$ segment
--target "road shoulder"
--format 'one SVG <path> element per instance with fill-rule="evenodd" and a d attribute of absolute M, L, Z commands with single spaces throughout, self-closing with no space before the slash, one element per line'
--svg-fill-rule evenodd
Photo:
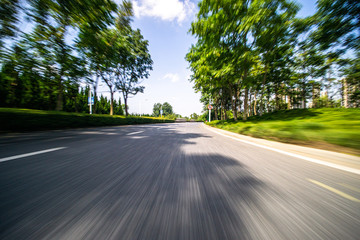
<path fill-rule="evenodd" d="M 242 142 L 273 151 L 288 155 L 312 162 L 324 165 L 360 175 L 360 157 L 345 154 L 324 150 L 284 143 L 266 140 L 243 135 L 212 127 L 205 124 L 201 125 L 207 129 L 213 132 L 226 137 Z"/>

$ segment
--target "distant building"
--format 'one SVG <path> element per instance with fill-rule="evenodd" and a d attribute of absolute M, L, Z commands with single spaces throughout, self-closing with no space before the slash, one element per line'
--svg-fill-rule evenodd
<path fill-rule="evenodd" d="M 359 83 L 355 81 L 349 81 L 348 79 L 344 78 L 341 80 L 342 86 L 342 106 L 346 108 L 359 108 L 360 106 L 360 83 Z"/>

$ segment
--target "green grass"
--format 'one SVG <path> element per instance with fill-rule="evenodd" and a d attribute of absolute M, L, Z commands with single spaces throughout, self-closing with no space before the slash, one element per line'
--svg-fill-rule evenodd
<path fill-rule="evenodd" d="M 209 125 L 234 132 L 255 137 L 261 138 L 278 140 L 283 142 L 300 143 L 304 143 L 309 142 L 315 145 L 323 143 L 350 148 L 360 153 L 360 109 L 325 109 L 302 109 L 279 111 L 259 116 L 250 117 L 247 122 L 241 121 L 236 122 L 232 121 L 212 121 Z"/>
<path fill-rule="evenodd" d="M 135 124 L 156 123 L 165 123 L 174 122 L 174 120 L 164 119 L 166 118 L 138 117 L 131 116 L 127 117 L 123 116 L 115 116 L 92 114 L 94 115 L 85 114 L 71 113 L 51 111 L 47 111 L 26 109 L 0 108 L 0 132 L 23 131 L 58 129 L 68 128 L 89 127 L 98 126 L 121 125 Z"/>

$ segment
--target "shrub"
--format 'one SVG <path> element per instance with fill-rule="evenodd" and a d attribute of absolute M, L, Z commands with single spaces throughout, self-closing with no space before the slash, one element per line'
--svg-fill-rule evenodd
<path fill-rule="evenodd" d="M 122 116 L 113 116 L 96 114 L 92 115 L 86 114 L 80 114 L 60 112 L 23 109 L 18 109 L 0 108 L 0 131 L 4 132 L 13 131 L 25 131 L 38 130 L 59 129 L 66 128 L 89 127 L 97 126 L 120 125 L 136 124 L 159 123 L 169 123 L 175 121 L 165 118 L 143 117 L 130 116 L 128 117 Z"/>

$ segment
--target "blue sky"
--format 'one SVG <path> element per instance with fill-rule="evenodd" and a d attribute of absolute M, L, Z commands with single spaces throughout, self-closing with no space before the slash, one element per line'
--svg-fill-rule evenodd
<path fill-rule="evenodd" d="M 201 96 L 192 89 L 193 84 L 188 80 L 191 73 L 188 68 L 188 64 L 184 58 L 192 43 L 196 43 L 196 39 L 188 33 L 191 23 L 195 18 L 198 0 L 132 0 L 134 8 L 135 15 L 133 23 L 133 28 L 139 28 L 144 36 L 149 42 L 149 50 L 154 62 L 152 71 L 149 78 L 144 80 L 142 84 L 145 86 L 145 92 L 137 95 L 129 99 L 129 113 L 144 113 L 151 114 L 154 103 L 159 103 L 169 102 L 173 107 L 174 112 L 183 116 L 188 116 L 193 113 L 201 114 L 202 109 L 202 105 L 199 100 Z M 304 0 L 298 1 L 302 6 L 299 16 L 307 16 L 315 13 L 315 0 Z M 103 85 L 99 90 L 107 90 Z M 120 96 L 117 93 L 116 99 Z"/>

